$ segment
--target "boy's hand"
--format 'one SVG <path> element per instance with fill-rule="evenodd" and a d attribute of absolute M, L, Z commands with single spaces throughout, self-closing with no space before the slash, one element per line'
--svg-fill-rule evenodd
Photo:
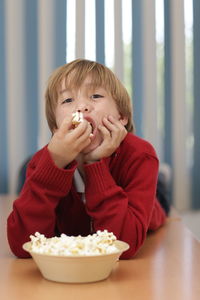
<path fill-rule="evenodd" d="M 101 159 L 102 158 L 110 156 L 119 146 L 122 141 L 125 137 L 127 133 L 127 131 L 123 124 L 122 124 L 120 120 L 118 120 L 111 116 L 107 117 L 109 118 L 104 118 L 103 121 L 103 126 L 99 126 L 99 129 L 102 135 L 103 139 L 102 143 L 95 149 L 89 153 L 84 156 L 84 161 L 88 163 L 92 163 L 93 162 Z"/>
<path fill-rule="evenodd" d="M 48 149 L 54 162 L 59 168 L 63 168 L 73 161 L 81 151 L 91 143 L 90 134 L 92 130 L 91 125 L 85 120 L 78 125 L 74 130 L 71 130 L 72 122 L 72 118 L 70 119 L 64 119 L 60 127 L 55 132 L 50 142 L 49 141 Z"/>

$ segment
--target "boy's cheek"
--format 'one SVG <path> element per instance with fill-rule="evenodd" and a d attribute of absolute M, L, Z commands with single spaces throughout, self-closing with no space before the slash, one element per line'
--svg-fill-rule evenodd
<path fill-rule="evenodd" d="M 71 115 L 65 114 L 67 113 L 63 113 L 61 114 L 57 116 L 56 115 L 56 120 L 57 128 L 61 128 L 60 127 L 63 123 L 64 122 L 68 122 L 72 119 Z"/>
<path fill-rule="evenodd" d="M 57 127 L 58 129 L 61 125 L 64 119 L 64 114 L 60 114 L 58 113 L 55 115 Z"/>

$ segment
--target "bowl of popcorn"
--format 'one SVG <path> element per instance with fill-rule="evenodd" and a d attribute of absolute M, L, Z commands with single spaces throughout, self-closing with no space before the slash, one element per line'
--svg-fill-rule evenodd
<path fill-rule="evenodd" d="M 59 237 L 46 238 L 44 235 L 37 232 L 33 235 L 29 236 L 31 240 L 23 245 L 23 249 L 29 252 L 39 269 L 45 279 L 58 282 L 79 283 L 100 281 L 107 278 L 110 274 L 121 254 L 125 251 L 129 249 L 129 245 L 122 241 L 117 240 L 114 234 L 106 230 L 102 231 L 98 231 L 94 234 L 83 237 L 84 236 L 68 236 L 63 234 Z"/>

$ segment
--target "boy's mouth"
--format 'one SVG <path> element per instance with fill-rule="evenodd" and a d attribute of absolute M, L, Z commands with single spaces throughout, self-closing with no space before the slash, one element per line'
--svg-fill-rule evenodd
<path fill-rule="evenodd" d="M 93 134 L 94 130 L 92 123 L 90 123 L 90 125 L 92 129 L 91 133 Z"/>
<path fill-rule="evenodd" d="M 88 121 L 92 129 L 91 133 L 93 134 L 96 132 L 95 128 L 96 130 L 96 126 L 94 121 L 89 117 L 84 117 L 85 120 Z"/>

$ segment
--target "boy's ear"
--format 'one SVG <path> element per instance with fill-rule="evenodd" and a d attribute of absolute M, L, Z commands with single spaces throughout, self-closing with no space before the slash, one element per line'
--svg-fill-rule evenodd
<path fill-rule="evenodd" d="M 54 133 L 55 135 L 55 132 L 59 129 L 56 127 L 54 127 L 52 131 L 52 135 L 52 137 Z"/>
<path fill-rule="evenodd" d="M 120 119 L 119 119 L 122 125 L 126 126 L 128 122 L 128 118 L 126 117 L 120 116 Z"/>

